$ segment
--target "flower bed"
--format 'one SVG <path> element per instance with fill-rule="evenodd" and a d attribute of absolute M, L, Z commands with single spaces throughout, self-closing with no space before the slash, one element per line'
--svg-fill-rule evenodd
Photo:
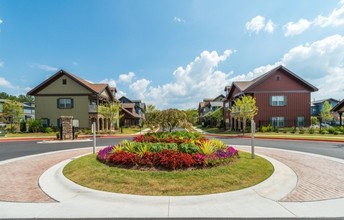
<path fill-rule="evenodd" d="M 184 132 L 177 132 L 167 133 L 162 133 L 141 135 L 135 138 L 131 141 L 124 140 L 119 144 L 115 146 L 109 146 L 99 151 L 97 156 L 98 160 L 111 166 L 118 166 L 128 168 L 150 168 L 168 170 L 172 170 L 194 168 L 202 168 L 228 164 L 239 157 L 238 151 L 234 148 L 226 145 L 219 140 L 215 139 L 208 140 L 203 135 Z"/>

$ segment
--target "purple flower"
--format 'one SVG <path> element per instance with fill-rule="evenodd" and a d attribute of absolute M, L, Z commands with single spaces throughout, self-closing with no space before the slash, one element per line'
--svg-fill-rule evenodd
<path fill-rule="evenodd" d="M 115 146 L 109 146 L 105 148 L 104 148 L 99 151 L 97 156 L 99 160 L 104 161 L 102 162 L 106 162 L 110 155 L 114 147 Z"/>

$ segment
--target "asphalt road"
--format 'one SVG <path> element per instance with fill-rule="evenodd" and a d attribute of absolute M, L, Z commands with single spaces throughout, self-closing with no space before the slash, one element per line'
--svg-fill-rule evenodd
<path fill-rule="evenodd" d="M 344 159 L 344 143 L 336 142 L 309 141 L 279 140 L 254 139 L 255 146 L 267 147 L 272 148 L 291 150 L 317 154 L 343 159 Z M 238 145 L 251 145 L 251 139 L 247 138 L 223 138 L 217 137 L 226 143 L 233 146 Z"/>
<path fill-rule="evenodd" d="M 43 153 L 63 150 L 79 148 L 93 147 L 93 141 L 82 142 L 66 143 L 39 143 L 36 141 L 12 141 L 10 142 L 0 142 L 0 161 L 25 156 Z M 126 138 L 96 138 L 96 146 L 105 146 L 114 145 L 120 142 Z"/>
<path fill-rule="evenodd" d="M 93 141 L 86 142 L 64 143 L 37 143 L 37 141 L 27 141 L 23 142 L 21 141 L 19 142 L 0 142 L 0 161 L 30 155 L 48 152 L 70 149 L 77 148 L 89 147 L 93 146 Z M 344 159 L 344 143 L 327 142 L 307 141 L 276 140 L 271 140 L 255 139 L 255 146 L 261 146 L 266 147 L 283 149 L 292 150 L 311 153 L 323 155 L 338 158 Z M 242 138 L 229 138 L 217 137 L 226 143 L 235 147 L 235 145 L 250 145 L 250 139 Z M 103 146 L 114 145 L 118 143 L 125 138 L 97 138 L 97 146 Z"/>

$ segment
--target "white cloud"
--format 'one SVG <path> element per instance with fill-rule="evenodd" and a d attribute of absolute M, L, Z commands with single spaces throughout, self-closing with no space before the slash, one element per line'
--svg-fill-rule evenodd
<path fill-rule="evenodd" d="M 318 88 L 320 90 L 312 94 L 313 98 L 318 99 L 333 98 L 340 99 L 344 98 L 343 91 L 344 93 L 344 87 L 342 83 L 344 80 L 344 36 L 338 35 L 333 35 L 312 43 L 310 44 L 300 45 L 291 49 L 283 55 L 281 59 L 274 64 L 258 67 L 251 72 L 233 77 L 231 80 L 235 81 L 250 80 L 268 71 L 277 66 L 282 64 L 295 73 Z"/>
<path fill-rule="evenodd" d="M 339 1 L 339 8 L 335 8 L 328 16 L 319 15 L 314 19 L 311 21 L 306 20 L 308 19 L 301 19 L 297 22 L 296 23 L 292 22 L 288 22 L 284 27 L 285 31 L 285 36 L 291 36 L 295 35 L 300 34 L 311 27 L 311 25 L 315 27 L 320 27 L 322 28 L 330 26 L 334 27 L 343 26 L 344 24 L 344 0 Z"/>
<path fill-rule="evenodd" d="M 257 34 L 262 30 L 269 33 L 273 33 L 276 25 L 270 20 L 266 23 L 264 17 L 258 15 L 250 20 L 251 21 L 246 22 L 246 28 L 250 33 L 254 33 L 253 32 Z"/>
<path fill-rule="evenodd" d="M 102 80 L 98 83 L 103 83 L 107 84 L 111 87 L 116 87 L 116 81 L 113 79 L 105 79 L 103 80 Z"/>
<path fill-rule="evenodd" d="M 122 97 L 123 96 L 127 96 L 127 93 L 123 92 L 125 91 L 117 90 L 116 97 L 118 99 Z"/>
<path fill-rule="evenodd" d="M 0 68 L 4 66 L 4 61 L 0 60 Z"/>
<path fill-rule="evenodd" d="M 314 20 L 314 24 L 318 26 L 323 27 L 331 26 L 335 27 L 344 25 L 344 0 L 340 1 L 340 6 L 339 8 L 335 8 L 328 16 L 324 16 L 320 15 Z"/>
<path fill-rule="evenodd" d="M 13 83 L 11 83 L 4 78 L 5 77 L 0 77 L 0 86 L 3 87 L 11 89 L 17 88 L 13 85 L 11 84 Z"/>
<path fill-rule="evenodd" d="M 210 52 L 208 51 L 204 51 L 190 63 L 184 67 L 180 66 L 173 73 L 173 81 L 160 86 L 150 86 L 151 82 L 145 79 L 138 80 L 132 84 L 130 86 L 131 91 L 135 92 L 137 97 L 148 103 L 152 103 L 161 109 L 168 108 L 179 108 L 183 109 L 197 107 L 197 103 L 205 97 L 215 97 L 223 93 L 224 87 L 230 83 L 230 75 L 233 73 L 224 73 L 216 69 L 220 63 L 226 61 L 233 51 L 227 50 L 222 53 L 224 54 L 219 54 L 215 51 Z"/>
<path fill-rule="evenodd" d="M 270 19 L 266 24 L 264 30 L 269 33 L 273 33 L 276 26 Z"/>
<path fill-rule="evenodd" d="M 147 90 L 148 85 L 152 82 L 146 79 L 141 79 L 136 81 L 129 86 L 130 90 L 134 92 L 140 100 L 145 98 L 145 94 Z"/>
<path fill-rule="evenodd" d="M 2 18 L 1 20 L 0 18 L 0 24 L 4 23 L 3 22 Z"/>
<path fill-rule="evenodd" d="M 310 79 L 314 78 L 318 78 L 328 73 L 330 69 L 338 67 L 344 67 L 344 36 L 338 35 L 332 35 L 321 40 L 314 42 L 311 44 L 300 45 L 289 50 L 289 52 L 284 55 L 281 61 L 284 65 L 291 66 Z"/>
<path fill-rule="evenodd" d="M 127 74 L 123 74 L 119 75 L 119 82 L 123 82 L 130 83 L 135 76 L 135 73 L 134 72 L 130 72 Z"/>
<path fill-rule="evenodd" d="M 312 22 L 309 21 L 305 19 L 300 19 L 297 23 L 289 22 L 284 26 L 285 32 L 285 36 L 291 36 L 300 34 L 309 28 L 312 23 Z"/>
<path fill-rule="evenodd" d="M 183 19 L 175 16 L 173 20 L 174 21 L 180 23 L 185 23 L 187 22 Z"/>
<path fill-rule="evenodd" d="M 47 72 L 54 72 L 58 70 L 58 68 L 49 66 L 44 64 L 30 64 L 28 65 L 32 68 L 37 68 Z"/>
<path fill-rule="evenodd" d="M 265 25 L 265 18 L 261 16 L 257 16 L 251 19 L 251 21 L 247 22 L 246 23 L 246 29 L 251 32 L 259 33 L 259 31 L 263 29 Z"/>

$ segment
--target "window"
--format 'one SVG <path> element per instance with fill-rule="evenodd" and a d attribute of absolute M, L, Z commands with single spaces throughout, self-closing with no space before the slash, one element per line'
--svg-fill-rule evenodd
<path fill-rule="evenodd" d="M 304 127 L 305 125 L 305 117 L 303 116 L 299 116 L 301 117 L 297 117 L 297 126 L 300 127 Z"/>
<path fill-rule="evenodd" d="M 73 99 L 69 98 L 61 98 L 57 100 L 57 107 L 60 109 L 69 109 L 73 108 Z"/>
<path fill-rule="evenodd" d="M 270 99 L 270 105 L 273 106 L 285 106 L 287 102 L 286 103 L 287 99 L 286 101 L 287 97 L 285 96 L 271 96 Z"/>
<path fill-rule="evenodd" d="M 271 119 L 271 123 L 273 127 L 283 127 L 285 126 L 284 117 L 272 117 Z"/>
<path fill-rule="evenodd" d="M 67 84 L 67 79 L 62 79 L 62 84 L 65 85 Z"/>
<path fill-rule="evenodd" d="M 279 81 L 281 80 L 281 76 L 276 76 L 276 80 Z"/>
<path fill-rule="evenodd" d="M 42 118 L 41 121 L 43 127 L 46 128 L 50 126 L 50 120 L 47 118 Z"/>

